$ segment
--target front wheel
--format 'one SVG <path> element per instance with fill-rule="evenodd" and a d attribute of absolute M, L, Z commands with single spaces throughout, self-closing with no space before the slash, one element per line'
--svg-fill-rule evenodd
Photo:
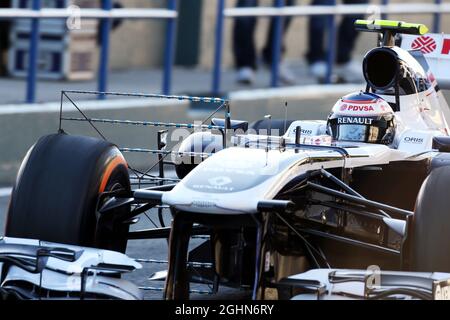
<path fill-rule="evenodd" d="M 450 196 L 449 192 L 450 178 L 450 167 L 441 167 L 432 171 L 423 183 L 417 198 L 413 221 L 409 250 L 410 256 L 411 269 L 415 271 L 432 272 L 450 272 Z"/>
<path fill-rule="evenodd" d="M 21 165 L 12 194 L 7 216 L 5 235 L 10 237 L 29 238 L 61 243 L 106 249 L 124 252 L 126 248 L 128 228 L 119 218 L 129 213 L 130 207 L 124 207 L 108 213 L 108 217 L 98 217 L 97 212 L 100 195 L 129 195 L 131 191 L 127 163 L 116 146 L 106 141 L 88 137 L 63 134 L 53 134 L 41 138 L 29 151 Z"/>

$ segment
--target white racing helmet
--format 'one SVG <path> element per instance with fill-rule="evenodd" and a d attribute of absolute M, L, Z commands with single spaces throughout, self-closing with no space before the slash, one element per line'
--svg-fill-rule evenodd
<path fill-rule="evenodd" d="M 386 144 L 391 144 L 395 135 L 395 115 L 391 107 L 385 100 L 374 94 L 362 92 L 356 92 L 345 96 L 338 100 L 328 118 L 327 126 L 329 133 L 335 141 L 347 141 L 371 143 Z"/>

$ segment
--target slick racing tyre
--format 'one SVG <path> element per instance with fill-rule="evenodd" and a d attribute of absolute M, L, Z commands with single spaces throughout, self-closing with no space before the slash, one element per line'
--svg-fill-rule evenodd
<path fill-rule="evenodd" d="M 124 252 L 126 248 L 128 228 L 120 219 L 130 211 L 129 207 L 122 207 L 104 215 L 96 214 L 100 195 L 106 202 L 108 195 L 121 195 L 128 196 L 131 192 L 127 163 L 116 146 L 108 142 L 94 138 L 61 134 L 53 134 L 41 138 L 28 152 L 21 165 L 12 194 L 7 216 L 5 235 L 10 237 L 29 238 L 54 242 L 107 249 Z"/>
<path fill-rule="evenodd" d="M 285 123 L 285 120 L 281 119 L 276 119 L 270 120 L 266 119 L 262 119 L 254 122 L 249 125 L 249 130 L 252 131 L 256 131 L 257 134 L 267 135 L 271 129 L 272 133 L 271 135 L 275 135 L 282 136 L 292 123 L 295 120 L 287 120 Z"/>
<path fill-rule="evenodd" d="M 411 238 L 410 249 L 410 261 L 412 270 L 416 271 L 431 272 L 450 272 L 450 198 L 448 190 L 450 183 L 450 167 L 440 167 L 432 171 L 423 183 L 418 195 L 413 219 L 412 230 L 410 233 Z"/>

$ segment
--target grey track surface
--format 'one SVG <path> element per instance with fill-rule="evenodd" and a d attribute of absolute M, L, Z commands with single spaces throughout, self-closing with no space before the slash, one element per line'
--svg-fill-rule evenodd
<path fill-rule="evenodd" d="M 108 87 L 108 91 L 122 92 L 161 93 L 162 70 L 157 69 L 152 69 L 148 70 L 136 69 L 138 70 L 114 71 L 110 72 Z M 177 94 L 207 94 L 211 91 L 212 73 L 206 70 L 198 68 L 187 68 L 175 67 L 173 73 L 172 93 Z M 39 80 L 37 86 L 37 102 L 48 102 L 59 101 L 61 90 L 86 90 L 91 91 L 97 89 L 97 82 L 95 79 L 88 81 L 59 81 Z M 18 78 L 10 78 L 0 77 L 0 109 L 2 104 L 6 104 L 23 103 L 25 98 L 26 80 Z M 224 70 L 222 74 L 222 92 L 228 92 L 237 90 L 257 88 L 265 88 L 269 87 L 270 79 L 270 73 L 269 69 L 261 67 L 258 71 L 257 76 L 253 85 L 240 85 L 235 82 L 235 74 L 234 70 Z M 297 85 L 314 84 L 315 80 L 307 75 L 307 69 L 304 64 L 297 62 L 288 65 L 297 78 Z"/>

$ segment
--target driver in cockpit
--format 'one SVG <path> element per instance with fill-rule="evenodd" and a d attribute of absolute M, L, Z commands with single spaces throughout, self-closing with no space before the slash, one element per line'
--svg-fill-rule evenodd
<path fill-rule="evenodd" d="M 328 132 L 332 137 L 334 141 L 346 141 L 381 144 L 391 144 L 394 138 L 396 125 L 394 112 L 389 104 L 383 98 L 371 93 L 357 92 L 345 96 L 338 100 L 328 118 L 327 125 Z"/>

